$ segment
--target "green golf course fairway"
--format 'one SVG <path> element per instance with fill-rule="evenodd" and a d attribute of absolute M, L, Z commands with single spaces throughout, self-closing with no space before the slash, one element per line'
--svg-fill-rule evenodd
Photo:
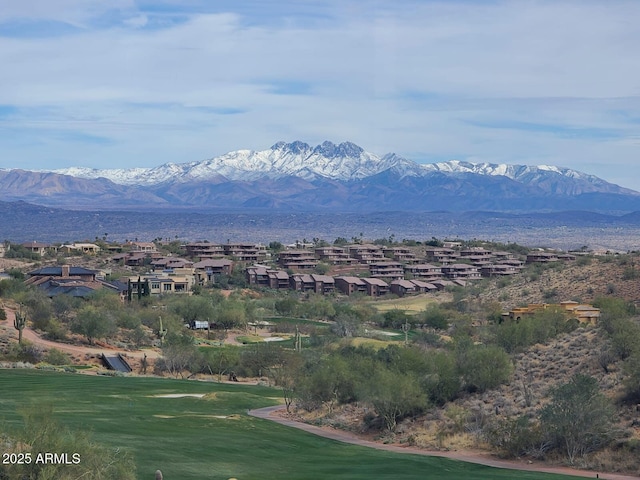
<path fill-rule="evenodd" d="M 279 390 L 264 387 L 154 378 L 96 376 L 28 370 L 0 369 L 0 431 L 21 426 L 22 418 L 16 410 L 27 405 L 44 405 L 52 407 L 56 420 L 74 429 L 91 431 L 95 440 L 103 444 L 132 452 L 135 459 L 138 479 L 151 479 L 156 469 L 161 469 L 166 480 L 211 479 L 341 479 L 532 479 L 557 479 L 574 477 L 499 469 L 440 458 L 392 453 L 337 442 L 246 415 L 248 410 L 279 403 Z M 158 397 L 169 394 L 208 394 L 204 398 L 188 397 L 174 398 Z"/>

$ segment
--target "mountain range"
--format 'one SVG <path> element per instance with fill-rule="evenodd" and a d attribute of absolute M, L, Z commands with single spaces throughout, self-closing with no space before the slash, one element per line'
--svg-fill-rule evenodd
<path fill-rule="evenodd" d="M 420 164 L 392 153 L 379 157 L 350 142 L 337 144 L 327 141 L 314 147 L 299 141 L 289 143 L 279 142 L 264 151 L 238 150 L 208 160 L 178 164 L 170 163 L 153 168 L 95 169 L 76 167 L 52 171 L 0 170 L 0 200 L 28 202 L 51 207 L 99 210 L 169 208 L 189 208 L 236 211 L 243 209 L 328 212 L 415 211 L 460 211 L 485 210 L 516 212 L 582 210 L 605 212 L 627 212 L 640 210 L 640 193 L 612 184 L 592 175 L 556 166 L 535 166 L 464 162 L 455 160 L 441 163 Z"/>

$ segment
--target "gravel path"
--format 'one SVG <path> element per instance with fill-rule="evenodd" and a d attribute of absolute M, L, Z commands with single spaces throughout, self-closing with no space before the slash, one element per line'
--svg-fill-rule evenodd
<path fill-rule="evenodd" d="M 468 451 L 431 451 L 409 446 L 377 443 L 360 437 L 353 433 L 326 427 L 320 427 L 289 419 L 278 415 L 285 407 L 280 405 L 248 411 L 249 415 L 259 418 L 270 420 L 286 426 L 297 428 L 324 437 L 346 443 L 399 453 L 424 455 L 428 456 L 441 457 L 498 468 L 568 475 L 580 477 L 595 478 L 610 480 L 632 480 L 640 477 L 610 473 L 602 473 L 580 470 L 564 467 L 554 467 L 541 464 L 513 460 L 512 461 L 497 459 L 488 454 Z"/>

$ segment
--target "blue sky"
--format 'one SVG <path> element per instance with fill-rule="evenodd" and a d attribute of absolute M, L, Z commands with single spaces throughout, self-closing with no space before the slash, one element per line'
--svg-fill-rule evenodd
<path fill-rule="evenodd" d="M 351 141 L 376 154 L 392 152 L 423 163 L 453 159 L 481 162 L 560 165 L 586 172 L 640 191 L 640 25 L 640 2 L 575 0 L 453 1 L 404 0 L 382 1 L 92 0 L 0 0 L 0 168 L 52 169 L 78 165 L 99 168 L 148 167 L 164 163 L 198 161 L 238 149 L 264 150 L 279 140 L 311 143 Z"/>

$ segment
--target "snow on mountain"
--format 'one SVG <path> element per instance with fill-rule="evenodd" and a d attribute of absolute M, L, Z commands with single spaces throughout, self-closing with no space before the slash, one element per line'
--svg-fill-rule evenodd
<path fill-rule="evenodd" d="M 475 174 L 489 176 L 502 176 L 524 184 L 575 181 L 588 186 L 586 190 L 581 187 L 577 190 L 585 191 L 603 189 L 608 190 L 612 185 L 597 177 L 566 168 L 545 165 L 535 166 L 483 163 L 474 163 L 456 160 L 438 163 L 420 164 L 391 153 L 379 157 L 350 142 L 335 144 L 326 140 L 320 145 L 313 147 L 303 142 L 295 141 L 291 143 L 278 142 L 269 149 L 261 151 L 238 150 L 204 161 L 179 164 L 170 163 L 152 168 L 110 169 L 101 170 L 77 167 L 57 170 L 52 172 L 88 179 L 106 178 L 117 184 L 147 186 L 182 183 L 201 182 L 250 181 L 261 179 L 277 179 L 288 176 L 295 176 L 309 181 L 320 178 L 343 181 L 359 180 L 385 172 L 391 172 L 400 178 L 411 177 L 426 177 L 435 173 L 451 174 Z M 619 192 L 636 193 L 618 186 Z"/>

